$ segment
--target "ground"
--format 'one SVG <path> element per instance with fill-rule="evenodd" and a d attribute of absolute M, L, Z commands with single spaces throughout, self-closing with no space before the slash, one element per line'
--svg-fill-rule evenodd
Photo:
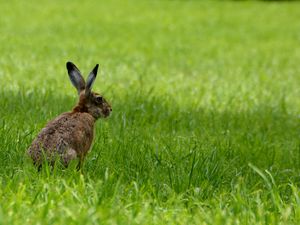
<path fill-rule="evenodd" d="M 300 220 L 300 130 L 299 126 L 300 104 L 300 7 L 299 2 L 229 1 L 77 1 L 46 1 L 1 1 L 0 34 L 0 161 L 0 224 L 223 224 L 297 224 Z M 82 171 L 77 172 L 75 163 L 65 170 L 55 166 L 53 171 L 45 165 L 39 173 L 25 155 L 26 150 L 36 135 L 46 122 L 63 112 L 71 110 L 77 100 L 77 95 L 68 78 L 65 63 L 72 60 L 86 76 L 98 62 L 100 67 L 94 90 L 102 93 L 112 104 L 113 112 L 110 118 L 97 122 L 94 144 L 86 160 Z"/>

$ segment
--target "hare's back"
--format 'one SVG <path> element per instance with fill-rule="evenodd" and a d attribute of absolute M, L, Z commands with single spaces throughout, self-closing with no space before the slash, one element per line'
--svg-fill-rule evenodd
<path fill-rule="evenodd" d="M 50 152 L 57 151 L 59 153 L 67 148 L 73 148 L 77 153 L 81 154 L 89 149 L 93 138 L 93 128 L 94 120 L 92 116 L 87 113 L 64 113 L 59 116 L 53 120 L 48 123 L 41 131 L 33 142 L 31 146 L 28 151 L 29 155 L 31 155 L 34 159 L 34 156 L 41 154 L 42 151 Z"/>

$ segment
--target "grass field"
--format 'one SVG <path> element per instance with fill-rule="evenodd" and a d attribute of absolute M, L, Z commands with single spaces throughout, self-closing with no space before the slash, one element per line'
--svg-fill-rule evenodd
<path fill-rule="evenodd" d="M 1 1 L 0 36 L 0 224 L 223 224 L 300 224 L 300 219 L 300 40 L 300 2 L 214 1 L 31 1 L 15 1 Z M 96 63 L 100 63 L 100 71 L 93 89 L 101 91 L 112 104 L 113 112 L 111 118 L 97 121 L 95 142 L 81 172 L 75 171 L 75 164 L 64 170 L 56 167 L 52 172 L 45 166 L 41 172 L 36 171 L 29 159 L 25 157 L 25 152 L 33 139 L 46 122 L 65 111 L 71 110 L 77 100 L 76 91 L 70 83 L 65 66 L 67 60 L 73 61 L 86 76 Z"/>

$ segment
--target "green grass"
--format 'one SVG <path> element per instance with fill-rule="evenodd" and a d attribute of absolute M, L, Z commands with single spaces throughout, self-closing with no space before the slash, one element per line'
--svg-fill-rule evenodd
<path fill-rule="evenodd" d="M 300 130 L 299 122 L 300 106 L 300 24 L 299 20 L 300 8 L 299 2 L 171 1 L 88 1 L 83 2 L 65 1 L 2 1 L 0 23 L 0 192 L 0 224 L 223 224 L 298 224 L 300 220 Z M 76 102 L 76 92 L 68 78 L 64 63 L 69 60 L 73 61 L 86 74 L 99 62 L 100 70 L 94 88 L 103 93 L 113 106 L 112 117 L 97 122 L 95 142 L 81 172 L 75 171 L 75 164 L 64 170 L 55 167 L 52 172 L 46 166 L 39 174 L 24 154 L 33 139 L 46 122 L 63 112 L 71 109 Z"/>

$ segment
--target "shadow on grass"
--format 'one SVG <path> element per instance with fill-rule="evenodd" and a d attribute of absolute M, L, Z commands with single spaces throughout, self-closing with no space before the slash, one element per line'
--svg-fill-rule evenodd
<path fill-rule="evenodd" d="M 246 178 L 249 183 L 255 183 L 260 179 L 248 165 L 250 163 L 260 168 L 270 170 L 278 183 L 290 180 L 297 182 L 300 165 L 299 120 L 297 116 L 289 114 L 281 107 L 276 108 L 265 105 L 260 105 L 250 111 L 244 111 L 240 112 L 211 110 L 186 106 L 180 106 L 171 99 L 164 99 L 138 94 L 133 94 L 124 101 L 113 101 L 113 114 L 108 120 L 97 121 L 95 144 L 86 160 L 84 170 L 91 179 L 103 179 L 108 176 L 120 178 L 125 183 L 136 182 L 140 185 L 152 184 L 158 192 L 165 186 L 177 192 L 182 192 L 194 187 L 209 190 L 206 194 L 212 193 L 221 186 L 229 188 L 240 177 Z M 24 153 L 32 140 L 46 122 L 62 112 L 70 110 L 76 101 L 73 97 L 57 96 L 50 93 L 39 95 L 35 93 L 18 93 L 2 92 L 0 102 L 2 106 L 0 122 L 1 128 L 0 136 L 1 146 L 0 157 L 2 161 L 0 168 L 1 174 L 11 174 L 15 169 L 24 166 Z"/>

